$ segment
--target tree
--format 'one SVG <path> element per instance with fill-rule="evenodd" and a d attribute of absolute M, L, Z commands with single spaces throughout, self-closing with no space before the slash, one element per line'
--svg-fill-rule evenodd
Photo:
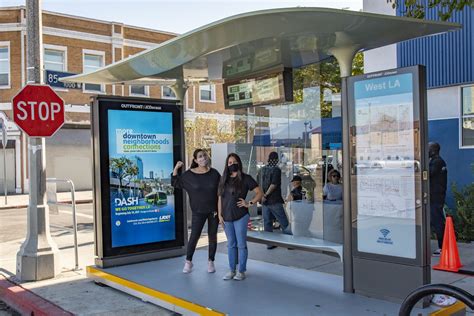
<path fill-rule="evenodd" d="M 123 186 L 123 180 L 129 176 L 130 176 L 130 173 L 131 169 L 134 165 L 134 163 L 129 159 L 125 157 L 122 157 L 118 158 L 111 158 L 110 161 L 110 167 L 111 171 L 115 174 L 119 181 L 119 192 Z"/>
<path fill-rule="evenodd" d="M 437 8 L 438 10 L 438 16 L 441 21 L 447 21 L 454 13 L 459 11 L 463 11 L 465 7 L 470 7 L 474 10 L 474 4 L 473 0 L 425 0 L 421 1 L 417 0 L 387 0 L 387 3 L 392 3 L 393 8 L 404 6 L 401 10 L 404 15 L 408 17 L 416 18 L 420 19 L 424 19 L 426 14 L 426 10 Z"/>
<path fill-rule="evenodd" d="M 312 109 L 319 112 L 317 113 L 306 113 L 306 117 L 317 117 L 321 116 L 323 118 L 331 117 L 332 113 L 332 104 L 323 98 L 325 91 L 330 91 L 333 95 L 341 92 L 341 81 L 339 65 L 335 58 L 331 58 L 316 64 L 310 65 L 294 70 L 293 76 L 294 78 L 294 99 L 295 103 L 303 103 L 303 89 L 309 87 L 314 87 L 319 86 L 320 90 L 319 94 L 321 109 L 317 108 Z M 357 53 L 353 60 L 352 75 L 359 75 L 363 74 L 363 53 Z"/>

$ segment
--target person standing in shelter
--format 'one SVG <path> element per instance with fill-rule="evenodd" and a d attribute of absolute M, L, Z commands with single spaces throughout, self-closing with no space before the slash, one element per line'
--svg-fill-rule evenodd
<path fill-rule="evenodd" d="M 299 175 L 295 175 L 291 181 L 293 188 L 290 192 L 287 197 L 288 202 L 292 201 L 296 201 L 303 200 L 304 192 L 303 193 L 302 183 L 302 179 Z"/>
<path fill-rule="evenodd" d="M 192 258 L 206 220 L 208 224 L 209 257 L 208 260 L 208 273 L 215 273 L 215 267 L 214 263 L 217 246 L 218 214 L 217 215 L 218 208 L 217 204 L 218 200 L 218 186 L 220 179 L 220 175 L 218 171 L 210 167 L 210 160 L 206 151 L 202 149 L 196 149 L 193 154 L 193 160 L 190 168 L 182 174 L 178 175 L 179 169 L 183 166 L 183 162 L 178 161 L 173 171 L 172 178 L 172 185 L 176 188 L 184 189 L 187 193 L 189 197 L 192 214 L 190 239 L 187 246 L 186 261 L 183 269 L 183 273 L 191 273 L 193 265 Z"/>
<path fill-rule="evenodd" d="M 286 233 L 289 224 L 288 219 L 285 213 L 284 206 L 283 207 L 284 202 L 281 191 L 281 170 L 278 166 L 279 159 L 277 152 L 271 152 L 268 157 L 268 164 L 261 169 L 257 177 L 260 184 L 261 184 L 264 195 L 262 199 L 262 212 L 264 223 L 264 230 L 268 232 L 273 232 L 273 217 L 280 223 L 280 228 Z M 266 249 L 272 249 L 276 246 L 268 245 Z"/>
<path fill-rule="evenodd" d="M 340 174 L 336 169 L 332 169 L 328 174 L 328 181 L 329 181 L 323 188 L 323 195 L 324 199 L 331 201 L 342 201 L 343 195 L 343 187 L 341 183 L 340 182 L 341 175 Z"/>
<path fill-rule="evenodd" d="M 231 153 L 227 157 L 223 174 L 219 184 L 219 188 L 218 192 L 219 196 L 218 209 L 219 221 L 224 227 L 225 233 L 227 238 L 229 266 L 230 270 L 222 279 L 227 280 L 233 279 L 240 281 L 245 279 L 246 266 L 248 257 L 247 240 L 247 225 L 250 217 L 248 208 L 262 199 L 263 194 L 256 181 L 250 175 L 243 173 L 241 159 L 237 154 Z M 249 191 L 253 191 L 255 194 L 254 198 L 247 202 L 245 199 Z M 236 273 L 237 265 L 237 260 L 240 264 Z"/>
<path fill-rule="evenodd" d="M 433 227 L 438 239 L 438 249 L 433 252 L 434 255 L 439 255 L 442 249 L 445 223 L 445 217 L 443 209 L 445 201 L 447 186 L 447 167 L 445 162 L 440 155 L 440 145 L 435 142 L 429 142 L 429 155 L 430 161 L 429 165 L 430 179 L 430 205 L 431 227 Z"/>

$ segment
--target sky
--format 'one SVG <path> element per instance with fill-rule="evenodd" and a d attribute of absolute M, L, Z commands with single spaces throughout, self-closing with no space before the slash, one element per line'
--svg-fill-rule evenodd
<path fill-rule="evenodd" d="M 362 9 L 362 0 L 297 0 L 291 1 L 283 0 L 164 0 L 48 0 L 42 0 L 42 9 L 52 11 L 108 21 L 120 22 L 125 24 L 181 34 L 199 27 L 226 17 L 246 12 L 273 8 L 296 7 L 326 7 L 353 10 L 358 11 Z M 25 5 L 26 0 L 0 0 L 0 7 Z"/>

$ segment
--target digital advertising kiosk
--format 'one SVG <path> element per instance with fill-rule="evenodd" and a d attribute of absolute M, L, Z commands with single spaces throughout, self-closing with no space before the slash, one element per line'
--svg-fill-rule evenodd
<path fill-rule="evenodd" d="M 186 241 L 185 216 L 182 191 L 172 189 L 170 176 L 177 161 L 182 160 L 183 154 L 183 114 L 176 102 L 171 101 L 103 96 L 99 96 L 94 99 L 92 106 L 92 127 L 94 163 L 94 174 L 95 242 L 96 266 L 107 267 L 183 255 Z"/>

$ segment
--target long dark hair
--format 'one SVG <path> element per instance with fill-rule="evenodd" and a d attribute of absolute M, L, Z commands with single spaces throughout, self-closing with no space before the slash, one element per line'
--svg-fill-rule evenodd
<path fill-rule="evenodd" d="M 205 152 L 207 151 L 201 148 L 197 148 L 193 153 L 193 158 L 192 162 L 190 166 L 191 169 L 197 168 L 199 166 L 196 162 L 197 156 L 199 152 Z"/>
<path fill-rule="evenodd" d="M 230 177 L 231 174 L 228 169 L 228 162 L 231 157 L 232 157 L 237 161 L 239 169 L 238 170 L 236 178 L 235 176 L 235 181 L 231 182 L 232 187 L 232 191 L 237 195 L 240 194 L 242 180 L 244 173 L 242 169 L 242 162 L 239 156 L 235 153 L 230 153 L 227 157 L 225 163 L 224 171 L 219 184 L 218 193 L 221 197 L 222 196 L 225 190 L 225 188 L 226 184 L 230 182 Z"/>

